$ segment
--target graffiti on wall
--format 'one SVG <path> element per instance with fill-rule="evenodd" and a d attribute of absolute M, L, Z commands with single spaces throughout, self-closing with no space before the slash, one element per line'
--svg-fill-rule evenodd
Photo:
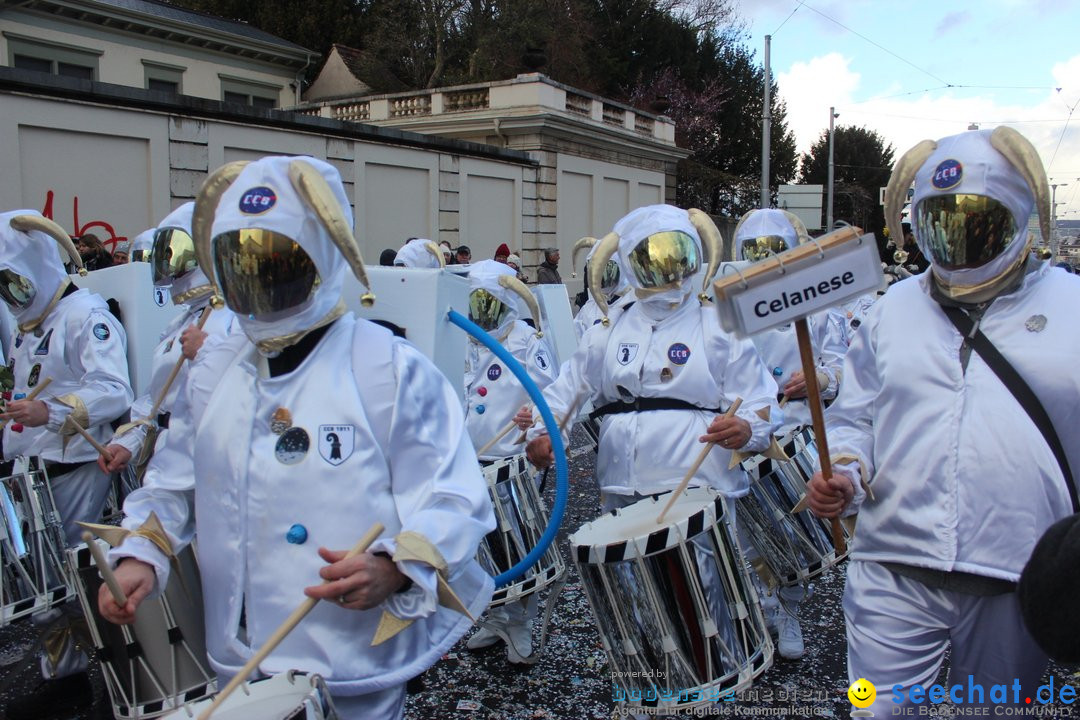
<path fill-rule="evenodd" d="M 74 226 L 70 236 L 77 238 L 87 233 L 93 228 L 100 228 L 108 236 L 99 238 L 111 254 L 117 243 L 126 241 L 128 237 L 117 235 L 112 225 L 103 220 L 92 220 L 80 225 L 79 214 L 79 196 L 73 196 L 73 207 L 72 214 Z M 54 219 L 53 212 L 54 190 L 47 190 L 45 204 L 41 214 L 50 220 Z"/>

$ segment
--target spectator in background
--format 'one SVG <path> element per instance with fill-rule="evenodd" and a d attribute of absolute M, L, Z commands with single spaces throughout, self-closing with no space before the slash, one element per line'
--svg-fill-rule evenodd
<path fill-rule="evenodd" d="M 550 247 L 544 250 L 545 261 L 539 266 L 537 273 L 537 284 L 562 284 L 563 282 L 557 266 L 560 258 L 560 252 L 558 248 Z"/>
<path fill-rule="evenodd" d="M 88 270 L 94 270 L 109 267 L 113 264 L 112 256 L 99 239 L 94 234 L 85 234 L 75 240 L 77 249 L 83 261 L 84 267 Z"/>
<path fill-rule="evenodd" d="M 380 256 L 380 266 L 393 266 L 396 258 L 397 253 L 393 248 L 388 248 L 383 250 Z"/>
<path fill-rule="evenodd" d="M 471 249 L 466 245 L 460 245 L 456 250 L 453 264 L 471 264 Z"/>
<path fill-rule="evenodd" d="M 904 265 L 909 270 L 917 274 L 925 271 L 929 266 L 929 262 L 925 256 L 921 251 L 915 240 L 910 223 L 904 222 L 901 227 L 904 235 L 902 249 L 907 255 L 906 259 L 897 263 Z"/>
<path fill-rule="evenodd" d="M 116 244 L 112 253 L 112 263 L 116 265 L 128 264 L 129 260 L 130 242 L 124 241 Z"/>
<path fill-rule="evenodd" d="M 521 258 L 516 254 L 511 254 L 507 257 L 506 264 L 514 270 L 519 280 L 525 283 L 525 277 L 521 270 Z"/>
<path fill-rule="evenodd" d="M 439 246 L 443 254 L 445 262 L 448 265 L 453 264 L 453 250 L 449 242 L 444 240 L 439 243 Z"/>
<path fill-rule="evenodd" d="M 500 244 L 495 253 L 494 258 L 496 261 L 505 264 L 511 253 L 507 244 L 503 243 Z"/>

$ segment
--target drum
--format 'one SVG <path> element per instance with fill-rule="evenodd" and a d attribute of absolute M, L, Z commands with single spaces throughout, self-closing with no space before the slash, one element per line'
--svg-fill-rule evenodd
<path fill-rule="evenodd" d="M 489 574 L 497 575 L 508 570 L 536 546 L 548 523 L 547 509 L 530 472 L 530 466 L 523 454 L 502 459 L 483 468 L 494 509 L 497 523 L 496 529 L 487 535 L 479 548 L 478 560 Z M 566 571 L 565 564 L 556 544 L 552 543 L 537 563 L 511 584 L 496 589 L 489 606 L 498 606 L 514 600 L 519 600 L 563 578 Z"/>
<path fill-rule="evenodd" d="M 216 678 L 206 658 L 201 585 L 193 548 L 189 545 L 178 555 L 179 573 L 174 567 L 166 591 L 155 599 L 144 600 L 137 611 L 135 623 L 121 627 L 106 620 L 98 612 L 97 599 L 102 581 L 87 545 L 82 544 L 68 550 L 68 562 L 99 659 L 116 718 L 152 718 L 216 692 Z M 108 550 L 104 541 L 97 540 L 103 551 Z"/>
<path fill-rule="evenodd" d="M 611 669 L 614 699 L 635 707 L 658 708 L 649 714 L 658 714 L 710 704 L 746 688 L 772 664 L 773 649 L 747 569 L 727 522 L 729 515 L 724 499 L 708 488 L 692 488 L 681 495 L 667 515 L 664 524 L 657 524 L 657 518 L 670 496 L 645 499 L 585 524 L 568 539 Z"/>
<path fill-rule="evenodd" d="M 321 676 L 291 671 L 251 682 L 236 689 L 213 713 L 214 720 L 334 720 L 339 719 Z M 212 705 L 213 698 L 206 698 L 166 715 L 177 720 L 197 717 Z"/>
<path fill-rule="evenodd" d="M 3 604 L 0 625 L 6 625 L 14 620 L 49 608 L 67 600 L 75 592 L 63 564 L 65 544 L 61 521 L 56 511 L 50 488 L 42 470 L 16 473 L 0 480 L 0 501 L 3 519 L 0 528 L 0 592 Z"/>
<path fill-rule="evenodd" d="M 751 541 L 760 559 L 754 561 L 755 567 L 768 586 L 786 586 L 798 584 L 813 578 L 844 558 L 847 553 L 838 555 L 832 539 L 829 522 L 816 517 L 808 509 L 793 515 L 790 511 L 805 494 L 807 483 L 814 473 L 817 452 L 811 429 L 806 428 L 788 434 L 780 442 L 789 458 L 790 462 L 779 462 L 757 455 L 743 462 L 743 467 L 751 477 L 750 493 L 736 501 L 737 519 L 740 528 Z"/>

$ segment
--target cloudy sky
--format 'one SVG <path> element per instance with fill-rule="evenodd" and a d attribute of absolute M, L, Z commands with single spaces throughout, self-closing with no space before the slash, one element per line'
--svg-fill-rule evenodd
<path fill-rule="evenodd" d="M 828 127 L 829 106 L 836 106 L 837 124 L 872 128 L 893 144 L 897 157 L 923 138 L 934 139 L 964 131 L 973 122 L 985 128 L 1008 124 L 1027 136 L 1038 148 L 1053 183 L 1068 184 L 1057 188 L 1058 219 L 1080 220 L 1080 2 L 1065 0 L 915 0 L 904 2 L 875 0 L 736 0 L 750 35 L 749 42 L 762 57 L 765 35 L 772 35 L 771 65 L 801 153 Z"/>

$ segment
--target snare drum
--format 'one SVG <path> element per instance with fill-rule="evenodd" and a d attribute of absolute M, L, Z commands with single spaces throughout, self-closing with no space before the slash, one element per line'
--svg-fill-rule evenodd
<path fill-rule="evenodd" d="M 791 432 L 780 441 L 791 461 L 780 462 L 757 455 L 743 462 L 743 468 L 749 473 L 751 481 L 749 494 L 737 500 L 737 522 L 758 553 L 764 566 L 758 570 L 768 585 L 790 586 L 812 579 L 844 558 L 847 553 L 838 555 L 832 539 L 829 521 L 814 516 L 808 509 L 793 515 L 790 511 L 806 493 L 806 485 L 814 472 L 817 449 L 810 428 Z"/>
<path fill-rule="evenodd" d="M 99 614 L 97 602 L 99 589 L 103 582 L 87 546 L 82 544 L 67 551 L 69 566 L 76 579 L 76 588 L 102 668 L 116 718 L 151 718 L 207 696 L 216 691 L 216 678 L 206 659 L 201 585 L 194 552 L 190 544 L 178 555 L 179 573 L 173 568 L 167 588 L 158 598 L 145 600 L 139 605 L 134 624 L 121 626 L 107 621 Z M 96 540 L 104 552 L 109 548 L 104 541 Z"/>
<path fill-rule="evenodd" d="M 485 537 L 478 550 L 478 559 L 485 571 L 494 576 L 511 568 L 537 545 L 548 524 L 548 514 L 545 504 L 531 475 L 529 464 L 523 454 L 502 459 L 483 468 L 497 523 L 496 529 Z M 513 583 L 496 589 L 489 606 L 494 607 L 523 598 L 561 579 L 567 570 L 556 545 L 552 543 L 537 562 Z"/>
<path fill-rule="evenodd" d="M 746 688 L 772 664 L 773 648 L 744 562 L 728 525 L 724 499 L 708 488 L 693 488 L 680 495 L 661 526 L 656 520 L 670 495 L 648 498 L 587 523 L 568 539 L 611 669 L 615 698 L 632 706 L 674 711 L 708 704 Z"/>
<path fill-rule="evenodd" d="M 0 627 L 14 620 L 50 608 L 67 600 L 75 592 L 62 564 L 65 545 L 61 521 L 56 511 L 50 488 L 42 471 L 35 470 L 0 479 L 0 502 L 3 518 L 0 529 L 0 594 L 3 603 Z"/>
<path fill-rule="evenodd" d="M 253 681 L 239 687 L 215 710 L 212 716 L 215 720 L 338 720 L 338 715 L 334 710 L 321 676 L 291 671 Z M 167 717 L 177 720 L 195 718 L 212 705 L 213 698 L 207 698 L 170 713 Z"/>

